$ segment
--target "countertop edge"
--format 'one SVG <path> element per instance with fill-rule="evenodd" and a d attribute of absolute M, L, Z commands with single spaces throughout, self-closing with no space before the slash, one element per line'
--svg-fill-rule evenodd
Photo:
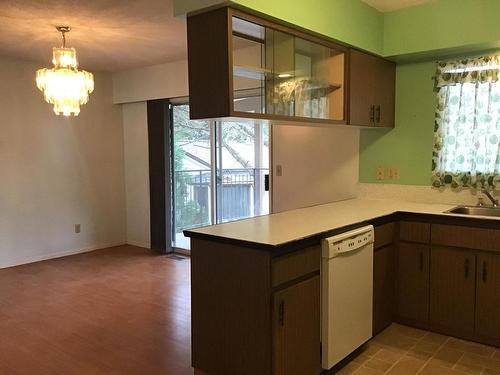
<path fill-rule="evenodd" d="M 420 219 L 432 222 L 438 224 L 463 225 L 485 228 L 499 228 L 498 219 L 480 216 L 468 216 L 444 213 L 428 213 L 399 210 L 391 213 L 373 217 L 368 219 L 343 226 L 330 229 L 322 232 L 314 233 L 309 236 L 298 238 L 278 244 L 271 244 L 246 240 L 205 233 L 196 232 L 196 230 L 187 230 L 183 231 L 184 235 L 191 238 L 213 241 L 255 249 L 261 250 L 270 251 L 277 255 L 281 255 L 302 248 L 318 244 L 322 238 L 331 236 L 366 225 L 379 225 L 393 221 L 414 219 L 418 221 Z"/>

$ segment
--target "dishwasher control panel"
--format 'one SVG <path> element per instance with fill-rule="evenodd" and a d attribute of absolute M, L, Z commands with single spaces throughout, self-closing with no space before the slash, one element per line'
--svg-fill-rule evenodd
<path fill-rule="evenodd" d="M 360 228 L 359 230 L 350 231 L 348 234 L 341 234 L 322 240 L 322 256 L 325 258 L 330 258 L 342 253 L 345 253 L 350 251 L 354 251 L 374 242 L 374 237 L 373 226 Z"/>

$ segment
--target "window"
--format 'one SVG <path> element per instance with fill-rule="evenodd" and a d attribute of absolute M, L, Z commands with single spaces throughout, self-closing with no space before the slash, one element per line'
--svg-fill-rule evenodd
<path fill-rule="evenodd" d="M 432 166 L 433 174 L 433 187 L 449 186 L 456 188 L 466 187 L 496 189 L 500 187 L 500 56 L 487 56 L 478 58 L 449 62 L 439 62 L 435 78 L 436 98 L 435 128 L 433 158 Z"/>

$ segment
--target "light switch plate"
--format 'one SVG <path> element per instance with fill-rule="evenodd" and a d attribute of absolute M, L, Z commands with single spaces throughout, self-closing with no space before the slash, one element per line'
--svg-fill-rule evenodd
<path fill-rule="evenodd" d="M 276 165 L 276 176 L 282 176 L 282 166 L 280 165 Z"/>
<path fill-rule="evenodd" d="M 81 231 L 81 224 L 75 224 L 74 229 L 75 233 L 80 233 Z"/>

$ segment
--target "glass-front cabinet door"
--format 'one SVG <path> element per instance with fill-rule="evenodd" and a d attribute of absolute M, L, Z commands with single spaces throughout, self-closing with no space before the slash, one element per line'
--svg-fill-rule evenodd
<path fill-rule="evenodd" d="M 278 29 L 269 24 L 260 24 L 258 19 L 239 14 L 232 15 L 231 35 L 233 86 L 233 112 L 234 116 L 275 118 L 284 120 L 290 117 L 338 122 L 344 122 L 346 117 L 345 102 L 345 83 L 346 49 L 312 37 L 308 39 L 306 35 L 301 35 L 285 28 Z M 255 102 L 260 103 L 256 109 Z"/>

